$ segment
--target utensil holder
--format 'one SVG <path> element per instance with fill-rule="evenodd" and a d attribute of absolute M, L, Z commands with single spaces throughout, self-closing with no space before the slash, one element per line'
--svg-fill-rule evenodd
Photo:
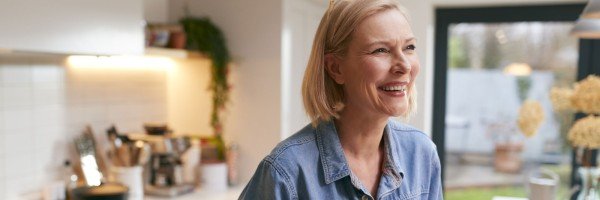
<path fill-rule="evenodd" d="M 114 166 L 116 167 L 111 168 L 111 172 L 112 172 L 116 182 L 123 184 L 129 188 L 128 197 L 129 200 L 144 200 L 144 196 L 143 171 L 143 166 L 123 167 L 118 167 Z"/>

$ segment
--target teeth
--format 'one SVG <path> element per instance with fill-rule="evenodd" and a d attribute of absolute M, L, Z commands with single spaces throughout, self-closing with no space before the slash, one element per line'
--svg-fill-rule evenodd
<path fill-rule="evenodd" d="M 406 91 L 406 87 L 404 86 L 385 86 L 387 87 L 383 87 L 381 88 L 385 91 L 399 91 L 403 92 Z"/>

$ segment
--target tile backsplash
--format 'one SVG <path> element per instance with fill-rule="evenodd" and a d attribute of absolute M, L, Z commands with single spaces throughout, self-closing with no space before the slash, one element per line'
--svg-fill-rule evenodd
<path fill-rule="evenodd" d="M 74 153 L 73 138 L 82 132 L 86 125 L 91 125 L 100 146 L 106 146 L 105 131 L 111 124 L 115 124 L 120 132 L 141 132 L 143 122 L 164 122 L 167 118 L 167 70 L 160 68 L 130 68 L 118 66 L 104 67 L 68 66 L 65 56 L 28 56 L 0 55 L 0 199 L 22 199 L 23 195 L 40 192 L 45 184 L 62 179 L 62 163 Z"/>

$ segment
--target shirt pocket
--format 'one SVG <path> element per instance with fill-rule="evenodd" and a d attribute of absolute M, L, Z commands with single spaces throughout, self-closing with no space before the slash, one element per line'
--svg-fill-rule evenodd
<path fill-rule="evenodd" d="M 414 192 L 400 197 L 399 200 L 427 200 L 428 198 L 428 194 L 427 192 L 419 191 L 414 191 Z"/>

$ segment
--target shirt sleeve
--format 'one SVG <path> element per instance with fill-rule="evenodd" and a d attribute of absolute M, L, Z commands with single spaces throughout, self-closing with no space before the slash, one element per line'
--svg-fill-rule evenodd
<path fill-rule="evenodd" d="M 439 157 L 436 149 L 434 146 L 431 161 L 431 177 L 429 190 L 429 199 L 432 200 L 443 200 L 443 195 L 441 179 L 441 166 Z"/>
<path fill-rule="evenodd" d="M 290 183 L 289 176 L 286 174 L 273 163 L 265 159 L 259 165 L 255 173 L 240 195 L 239 200 L 278 200 L 297 199 L 293 188 Z"/>

